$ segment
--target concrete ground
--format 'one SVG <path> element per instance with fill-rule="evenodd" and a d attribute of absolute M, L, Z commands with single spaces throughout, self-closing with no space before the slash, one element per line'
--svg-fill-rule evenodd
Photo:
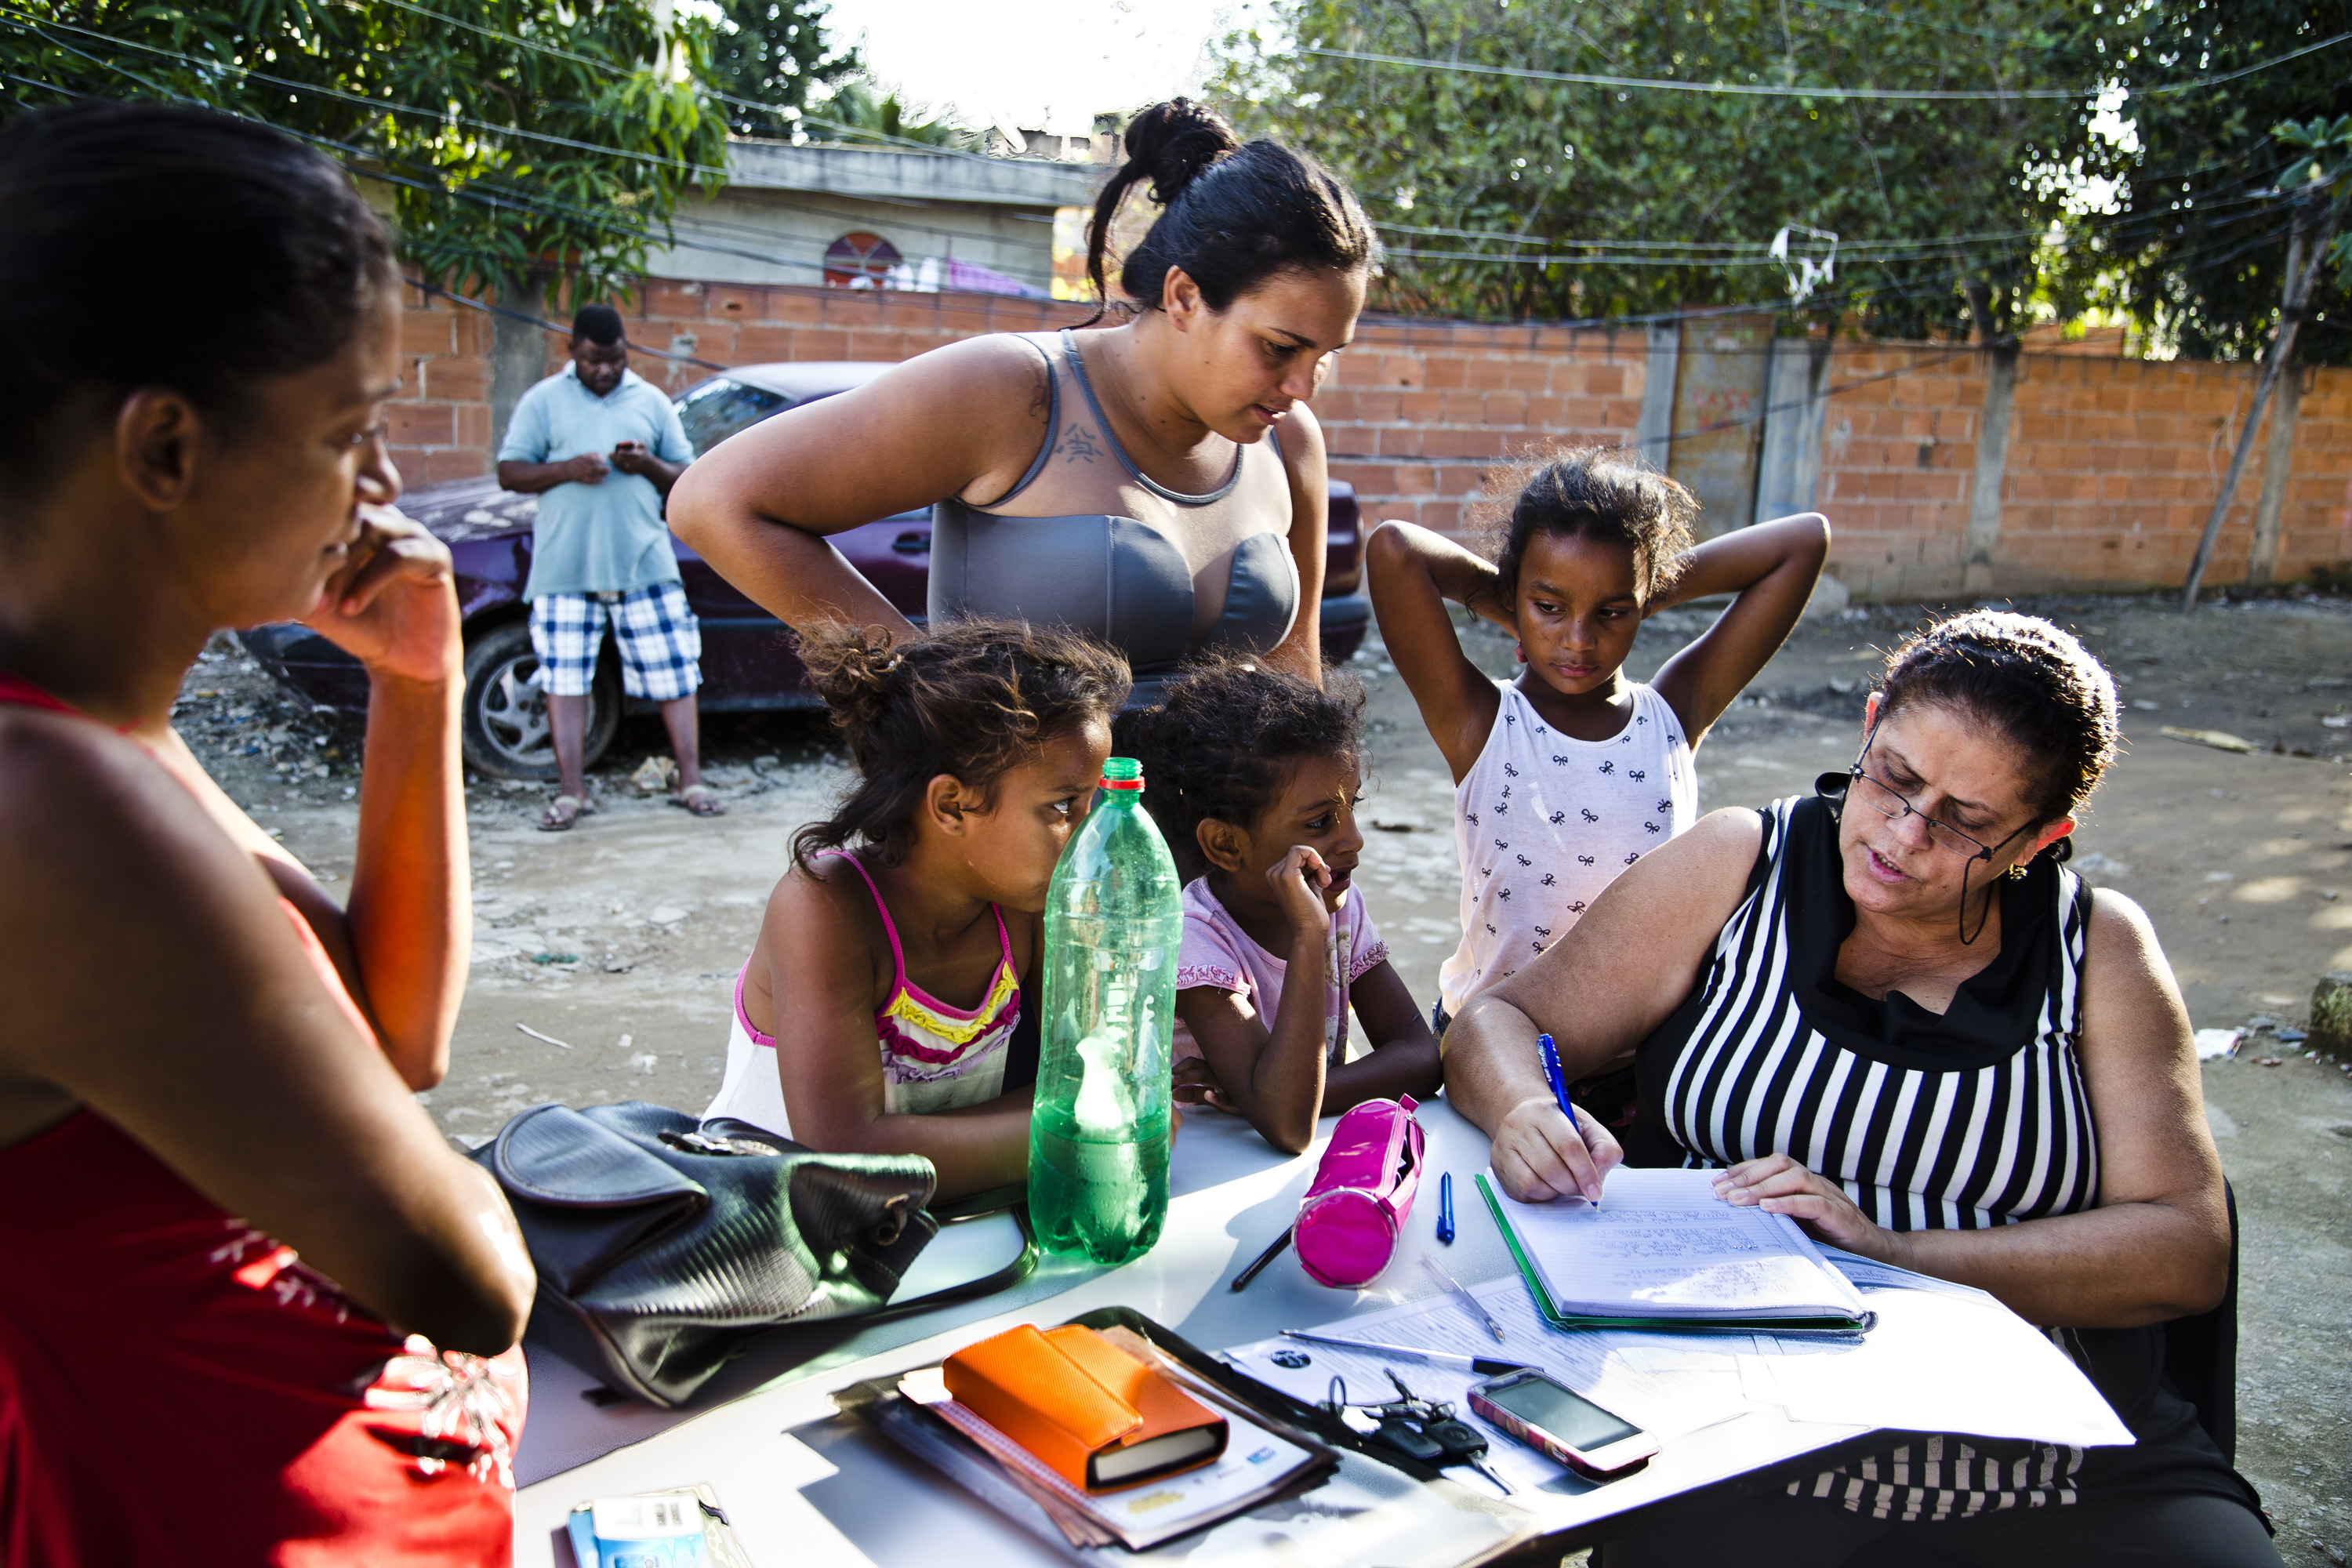
<path fill-rule="evenodd" d="M 630 791 L 628 774 L 661 739 L 652 721 L 632 721 L 597 775 L 602 808 L 569 835 L 535 832 L 541 791 L 470 782 L 477 924 L 474 966 L 448 1079 L 424 1100 L 452 1137 L 475 1143 L 528 1104 L 645 1099 L 698 1110 L 719 1081 L 731 986 L 795 826 L 822 812 L 847 773 L 821 721 L 804 714 L 712 719 L 705 749 L 731 815 L 708 823 Z M 2075 865 L 2149 910 L 2200 1028 L 2300 1023 L 2316 977 L 2352 960 L 2352 603 L 2270 599 L 2179 615 L 2158 600 L 2087 598 L 2021 604 L 2075 628 L 2119 677 L 2128 747 L 2091 804 Z M 2352 1074 L 2263 1030 L 2203 1070 L 2210 1121 L 2242 1212 L 2240 1465 L 2263 1493 L 2289 1563 L 2343 1563 L 2352 1543 L 2352 1257 L 2345 1224 L 2352 1169 Z M 350 871 L 359 731 L 355 721 L 306 713 L 225 645 L 193 671 L 177 719 L 209 767 L 307 862 L 331 879 Z M 1703 806 L 1754 805 L 1797 791 L 1854 754 L 1864 690 L 1880 656 L 1934 606 L 1858 608 L 1801 629 L 1698 752 Z M 1358 879 L 1415 995 L 1427 1002 L 1458 931 L 1450 784 L 1403 689 L 1375 643 L 1353 666 L 1370 692 L 1369 842 Z M 1700 611 L 1679 611 L 1647 625 L 1631 668 L 1643 676 L 1706 624 Z M 2262 749 L 2248 755 L 2164 737 L 2163 727 L 2231 732 Z M 1482 631 L 1475 646 L 1490 670 L 1508 669 L 1508 644 Z"/>

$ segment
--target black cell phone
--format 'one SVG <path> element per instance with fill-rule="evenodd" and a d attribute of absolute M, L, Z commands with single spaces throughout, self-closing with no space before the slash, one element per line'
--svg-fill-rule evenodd
<path fill-rule="evenodd" d="M 1468 1401 L 1475 1414 L 1564 1465 L 1589 1475 L 1609 1476 L 1639 1466 L 1657 1452 L 1657 1441 L 1635 1425 L 1597 1405 L 1539 1370 L 1527 1367 L 1472 1388 Z"/>

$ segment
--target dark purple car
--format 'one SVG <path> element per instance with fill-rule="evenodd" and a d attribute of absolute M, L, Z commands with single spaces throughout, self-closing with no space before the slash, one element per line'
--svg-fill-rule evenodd
<path fill-rule="evenodd" d="M 488 477 L 429 487 L 403 497 L 402 509 L 447 543 L 452 552 L 466 647 L 462 738 L 467 763 L 479 772 L 509 778 L 552 780 L 557 773 L 521 595 L 530 569 L 537 498 L 508 492 Z M 701 708 L 719 711 L 810 707 L 817 703 L 780 621 L 740 593 L 688 547 L 672 536 L 687 595 L 703 630 Z M 887 363 L 814 362 L 741 366 L 688 387 L 675 399 L 687 434 L 698 453 L 775 413 L 860 385 L 889 367 Z M 358 662 L 303 626 L 281 622 L 242 633 L 247 648 L 276 679 L 320 707 L 363 712 L 368 681 Z M 931 521 L 926 511 L 907 512 L 833 537 L 833 542 L 897 608 L 919 624 L 926 611 Z M 1330 484 L 1328 540 L 1320 637 L 1328 659 L 1346 659 L 1363 640 L 1370 612 L 1360 587 L 1360 539 L 1356 499 L 1350 484 Z M 653 703 L 623 697 L 616 653 L 607 639 L 593 684 L 585 751 L 592 765 L 611 743 L 623 712 L 652 712 Z"/>

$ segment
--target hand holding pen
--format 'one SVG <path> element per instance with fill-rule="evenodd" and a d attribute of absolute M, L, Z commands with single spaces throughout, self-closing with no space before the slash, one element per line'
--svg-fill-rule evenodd
<path fill-rule="evenodd" d="M 1521 1201 L 1542 1202 L 1559 1197 L 1580 1197 L 1598 1203 L 1606 1172 L 1623 1159 L 1616 1140 L 1605 1127 L 1578 1113 L 1569 1096 L 1567 1074 L 1558 1049 L 1549 1035 L 1538 1036 L 1536 1053 L 1546 1092 L 1531 1094 L 1509 1110 L 1494 1131 L 1492 1156 L 1494 1170 L 1507 1194 Z"/>
<path fill-rule="evenodd" d="M 1553 1037 L 1548 1032 L 1538 1035 L 1538 1048 L 1548 1084 L 1558 1106 L 1580 1141 L 1583 1140 L 1583 1131 L 1571 1100 L 1565 1074 Z M 1599 1193 L 1588 1192 L 1587 1195 L 1597 1205 L 1600 1200 Z"/>

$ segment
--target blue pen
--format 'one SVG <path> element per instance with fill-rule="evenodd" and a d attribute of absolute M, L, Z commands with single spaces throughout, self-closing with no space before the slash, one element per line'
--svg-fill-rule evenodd
<path fill-rule="evenodd" d="M 1439 1192 L 1439 1210 L 1435 1233 L 1439 1243 L 1450 1246 L 1454 1241 L 1456 1231 L 1453 1201 L 1453 1187 L 1450 1172 L 1442 1173 Z"/>
<path fill-rule="evenodd" d="M 1577 1134 L 1581 1138 L 1580 1125 L 1570 1099 L 1563 1068 L 1554 1040 L 1548 1032 L 1538 1035 L 1538 1045 L 1541 1062 L 1548 1083 L 1558 1105 Z"/>
<path fill-rule="evenodd" d="M 1580 1128 L 1570 1097 L 1563 1068 L 1552 1037 L 1546 1033 L 1538 1036 L 1538 1045 L 1543 1069 L 1549 1085 L 1559 1107 L 1580 1137 Z"/>

